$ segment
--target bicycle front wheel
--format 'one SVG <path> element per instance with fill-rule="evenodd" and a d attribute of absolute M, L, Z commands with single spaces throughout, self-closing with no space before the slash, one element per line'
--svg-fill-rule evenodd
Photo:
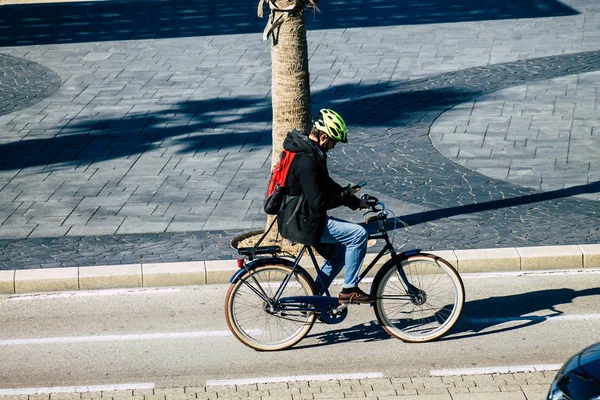
<path fill-rule="evenodd" d="M 283 308 L 274 308 L 258 294 L 263 293 L 271 302 L 282 283 L 292 270 L 289 266 L 277 264 L 258 267 L 245 274 L 235 283 L 231 285 L 226 295 L 225 310 L 227 323 L 234 336 L 244 344 L 257 350 L 264 351 L 280 350 L 291 347 L 307 335 L 313 325 L 316 316 L 312 311 L 299 310 L 295 307 Z M 315 294 L 310 278 L 300 271 L 295 271 L 280 297 L 301 296 L 311 296 Z"/>
<path fill-rule="evenodd" d="M 438 257 L 427 254 L 418 254 L 407 258 L 398 265 L 397 261 L 391 260 L 382 267 L 374 281 L 374 285 L 377 298 L 375 305 L 375 311 L 378 321 L 389 334 L 405 342 L 426 342 L 439 338 L 449 331 L 457 321 L 462 311 L 465 297 L 463 283 L 457 271 L 446 261 Z M 411 291 L 400 275 L 399 268 L 403 270 L 407 278 L 408 284 L 413 286 Z"/>

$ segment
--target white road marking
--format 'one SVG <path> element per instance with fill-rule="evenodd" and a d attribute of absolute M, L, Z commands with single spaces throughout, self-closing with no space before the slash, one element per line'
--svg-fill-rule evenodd
<path fill-rule="evenodd" d="M 438 377 L 445 376 L 474 375 L 482 375 L 498 373 L 499 374 L 513 373 L 530 372 L 553 371 L 559 370 L 562 364 L 541 364 L 537 365 L 507 366 L 472 368 L 442 369 L 438 369 L 430 370 L 430 375 Z"/>
<path fill-rule="evenodd" d="M 81 393 L 106 391 L 129 390 L 134 390 L 155 389 L 155 383 L 131 383 L 129 384 L 97 385 L 85 386 L 75 386 L 53 387 L 22 388 L 0 389 L 0 396 L 27 395 L 59 393 Z"/>
<path fill-rule="evenodd" d="M 570 315 L 561 314 L 557 315 L 549 315 L 541 316 L 543 315 L 520 316 L 505 317 L 483 318 L 472 318 L 468 320 L 470 323 L 477 324 L 497 324 L 516 321 L 539 322 L 548 321 L 552 321 L 556 322 L 561 321 L 581 321 L 596 320 L 600 319 L 600 314 L 572 314 Z"/>
<path fill-rule="evenodd" d="M 145 288 L 143 289 L 112 289 L 106 290 L 86 291 L 51 293 L 41 293 L 18 295 L 9 297 L 8 300 L 14 301 L 33 300 L 60 299 L 61 298 L 86 297 L 101 297 L 127 295 L 141 295 L 167 293 L 179 292 L 182 290 L 178 288 Z"/>
<path fill-rule="evenodd" d="M 539 276 L 562 275 L 571 275 L 594 274 L 600 274 L 600 269 L 595 269 L 591 268 L 589 269 L 558 270 L 520 271 L 491 272 L 473 273 L 460 273 L 462 279 L 481 279 L 486 278 L 509 277 L 520 277 Z"/>
<path fill-rule="evenodd" d="M 160 333 L 138 334 L 108 335 L 92 336 L 53 337 L 13 339 L 0 340 L 0 346 L 26 345 L 45 344 L 75 343 L 98 342 L 127 341 L 152 340 L 163 339 L 183 339 L 207 337 L 216 337 L 231 336 L 230 330 L 223 330 L 221 331 L 200 331 L 178 332 L 166 332 Z"/>
<path fill-rule="evenodd" d="M 227 386 L 253 384 L 278 383 L 305 381 L 324 381 L 337 380 L 360 379 L 372 379 L 383 378 L 384 374 L 380 372 L 373 372 L 369 373 L 358 373 L 340 374 L 318 375 L 306 375 L 292 376 L 270 377 L 223 380 L 210 380 L 206 381 L 206 386 Z"/>

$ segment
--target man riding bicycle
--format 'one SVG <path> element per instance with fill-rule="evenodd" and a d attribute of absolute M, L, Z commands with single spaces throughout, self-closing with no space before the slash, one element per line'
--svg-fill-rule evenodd
<path fill-rule="evenodd" d="M 312 128 L 308 136 L 295 130 L 289 132 L 283 144 L 285 150 L 296 153 L 287 176 L 287 200 L 277 219 L 280 234 L 289 240 L 321 249 L 325 246 L 333 246 L 333 252 L 327 255 L 322 268 L 322 275 L 317 278 L 317 285 L 320 289 L 320 281 L 326 289 L 344 267 L 344 282 L 342 292 L 337 296 L 342 303 L 370 303 L 376 301 L 374 297 L 362 291 L 357 284 L 361 266 L 366 253 L 368 234 L 363 226 L 328 216 L 326 211 L 344 205 L 354 210 L 367 207 L 366 201 L 354 196 L 360 188 L 343 187 L 332 180 L 328 173 L 326 153 L 335 147 L 338 142 L 347 143 L 347 127 L 341 116 L 333 110 L 321 109 L 314 119 Z"/>

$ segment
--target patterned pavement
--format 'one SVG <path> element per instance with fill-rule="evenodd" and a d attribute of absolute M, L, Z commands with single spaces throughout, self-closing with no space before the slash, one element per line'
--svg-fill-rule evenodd
<path fill-rule="evenodd" d="M 226 3 L 179 1 L 168 7 L 157 0 L 143 3 L 114 1 L 1 6 L 0 29 L 0 268 L 7 269 L 225 259 L 234 257 L 228 241 L 240 233 L 264 227 L 265 219 L 261 206 L 270 158 L 270 43 L 260 41 L 264 21 L 255 17 L 256 8 L 231 0 Z M 598 75 L 600 71 L 600 4 L 593 0 L 481 1 L 461 0 L 451 7 L 442 1 L 402 8 L 390 0 L 383 0 L 371 8 L 359 1 L 349 1 L 343 9 L 324 3 L 314 20 L 309 14 L 310 73 L 314 108 L 336 107 L 351 126 L 350 143 L 331 153 L 331 171 L 342 182 L 370 181 L 365 191 L 381 197 L 411 228 L 410 246 L 428 250 L 600 243 L 600 124 Z M 339 210 L 335 214 L 360 221 L 361 214 Z"/>
<path fill-rule="evenodd" d="M 2 54 L 0 54 L 0 116 L 18 111 L 38 102 L 51 95 L 57 90 L 61 83 L 60 76 L 50 69 L 40 64 L 28 60 Z"/>
<path fill-rule="evenodd" d="M 343 398 L 358 398 L 368 400 L 485 400 L 541 400 L 546 398 L 551 383 L 556 371 L 535 372 L 530 372 L 456 376 L 379 378 L 363 379 L 335 379 L 324 381 L 306 381 L 302 380 L 289 382 L 232 384 L 228 385 L 162 388 L 68 393 L 55 392 L 39 394 L 0 395 L 1 400 L 43 400 L 106 399 L 149 400 L 153 399 L 166 400 L 186 400 L 190 399 L 207 400 L 225 399 L 230 400 L 260 399 L 271 400 L 331 400 Z"/>

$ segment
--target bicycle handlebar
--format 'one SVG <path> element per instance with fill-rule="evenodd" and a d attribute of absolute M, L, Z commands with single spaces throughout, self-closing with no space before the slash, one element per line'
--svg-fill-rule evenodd
<path fill-rule="evenodd" d="M 376 215 L 365 218 L 365 223 L 368 224 L 373 222 L 387 219 L 388 212 L 386 211 L 386 207 L 385 203 L 380 201 L 375 197 L 368 194 L 364 194 L 361 198 L 361 200 L 365 200 L 366 205 L 371 209 L 365 213 L 365 215 L 372 212 L 376 212 Z M 380 206 L 380 208 L 377 207 Z"/>
<path fill-rule="evenodd" d="M 361 200 L 365 200 L 368 207 L 370 207 L 372 212 L 380 212 L 384 214 L 386 213 L 386 207 L 385 203 L 380 201 L 375 197 L 368 194 L 364 194 L 361 198 Z M 379 204 L 381 207 L 381 209 L 376 208 Z"/>

